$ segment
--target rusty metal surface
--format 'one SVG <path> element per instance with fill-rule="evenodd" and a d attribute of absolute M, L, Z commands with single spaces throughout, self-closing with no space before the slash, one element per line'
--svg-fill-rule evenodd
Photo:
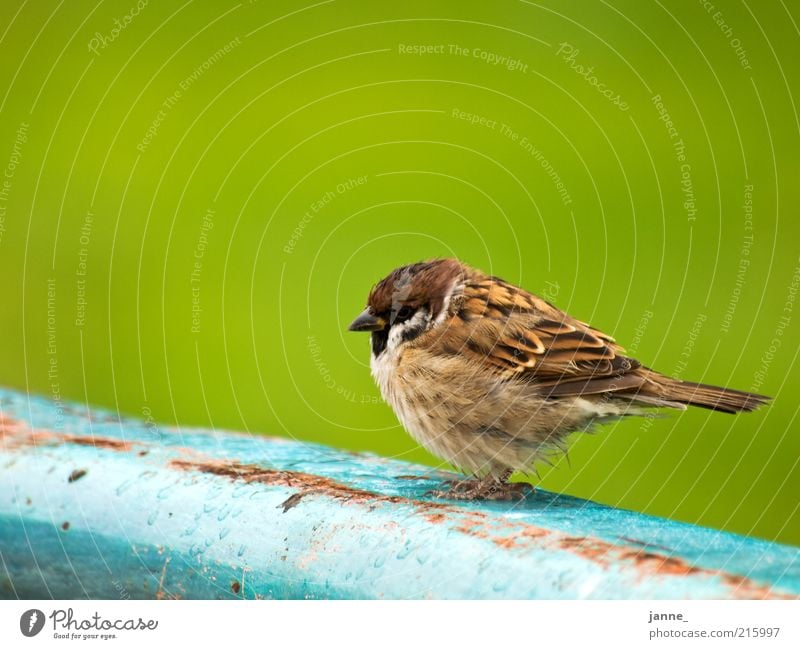
<path fill-rule="evenodd" d="M 427 598 L 794 598 L 800 595 L 800 549 L 647 516 L 538 490 L 522 502 L 462 504 L 432 499 L 424 494 L 450 475 L 414 465 L 287 440 L 205 430 L 160 428 L 103 411 L 71 406 L 57 408 L 47 400 L 0 389 L 0 596 L 8 598 Z"/>

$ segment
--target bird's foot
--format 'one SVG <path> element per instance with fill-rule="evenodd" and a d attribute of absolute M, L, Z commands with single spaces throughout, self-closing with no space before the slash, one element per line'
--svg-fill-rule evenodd
<path fill-rule="evenodd" d="M 449 489 L 432 490 L 425 495 L 452 500 L 468 501 L 483 500 L 523 500 L 528 491 L 533 489 L 528 483 L 508 483 L 509 472 L 499 479 L 495 477 L 489 477 L 481 479 L 469 479 L 454 481 L 446 481 L 444 485 L 450 485 Z"/>

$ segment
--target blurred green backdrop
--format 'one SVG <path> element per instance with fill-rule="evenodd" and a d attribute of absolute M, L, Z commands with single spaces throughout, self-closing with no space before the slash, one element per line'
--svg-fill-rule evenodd
<path fill-rule="evenodd" d="M 598 435 L 576 436 L 569 461 L 542 468 L 542 486 L 620 506 L 800 545 L 800 434 L 797 429 L 800 255 L 798 215 L 800 9 L 780 2 L 403 2 L 122 2 L 3 2 L 0 6 L 0 271 L 6 291 L 0 317 L 0 384 L 167 422 L 270 433 L 439 465 L 403 432 L 369 376 L 367 337 L 345 332 L 373 283 L 397 265 L 450 254 L 549 297 L 565 310 L 613 334 L 642 362 L 677 376 L 775 395 L 775 405 L 755 414 L 733 417 L 701 410 L 607 426 Z"/>

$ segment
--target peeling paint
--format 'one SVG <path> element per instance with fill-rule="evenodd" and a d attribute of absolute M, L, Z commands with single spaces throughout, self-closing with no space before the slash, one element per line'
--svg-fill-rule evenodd
<path fill-rule="evenodd" d="M 283 513 L 287 512 L 291 509 L 299 504 L 304 495 L 303 493 L 295 493 L 288 498 L 278 506 L 278 507 L 283 509 Z"/>
<path fill-rule="evenodd" d="M 731 598 L 753 599 L 796 598 L 776 592 L 749 579 L 724 572 L 694 567 L 680 558 L 641 549 L 618 545 L 593 537 L 565 535 L 555 531 L 463 509 L 442 503 L 435 503 L 398 496 L 390 496 L 350 487 L 329 478 L 300 472 L 272 470 L 256 465 L 225 461 L 194 462 L 183 460 L 172 460 L 169 465 L 182 470 L 195 471 L 250 482 L 294 488 L 299 490 L 280 505 L 287 511 L 298 504 L 301 498 L 310 494 L 323 495 L 343 502 L 364 505 L 383 503 L 410 505 L 421 512 L 424 519 L 434 525 L 453 523 L 453 529 L 464 534 L 490 541 L 501 549 L 521 551 L 533 547 L 566 551 L 606 568 L 617 565 L 630 565 L 642 576 L 672 577 L 699 576 L 718 578 L 731 588 Z"/>
<path fill-rule="evenodd" d="M 78 480 L 83 477 L 87 474 L 87 470 L 83 469 L 74 469 L 70 474 L 68 478 L 68 483 L 72 483 Z"/>

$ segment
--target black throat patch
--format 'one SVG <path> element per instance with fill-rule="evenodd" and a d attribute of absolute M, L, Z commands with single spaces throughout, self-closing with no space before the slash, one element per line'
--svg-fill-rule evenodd
<path fill-rule="evenodd" d="M 374 357 L 378 357 L 386 348 L 388 341 L 389 327 L 385 327 L 384 329 L 372 332 L 371 336 L 372 352 Z"/>
<path fill-rule="evenodd" d="M 373 355 L 377 358 L 380 354 L 384 352 L 387 347 L 390 327 L 385 327 L 384 329 L 372 332 L 371 336 L 372 350 Z M 426 330 L 426 322 L 421 322 L 415 325 L 405 328 L 402 333 L 401 342 L 407 342 L 421 335 Z"/>

